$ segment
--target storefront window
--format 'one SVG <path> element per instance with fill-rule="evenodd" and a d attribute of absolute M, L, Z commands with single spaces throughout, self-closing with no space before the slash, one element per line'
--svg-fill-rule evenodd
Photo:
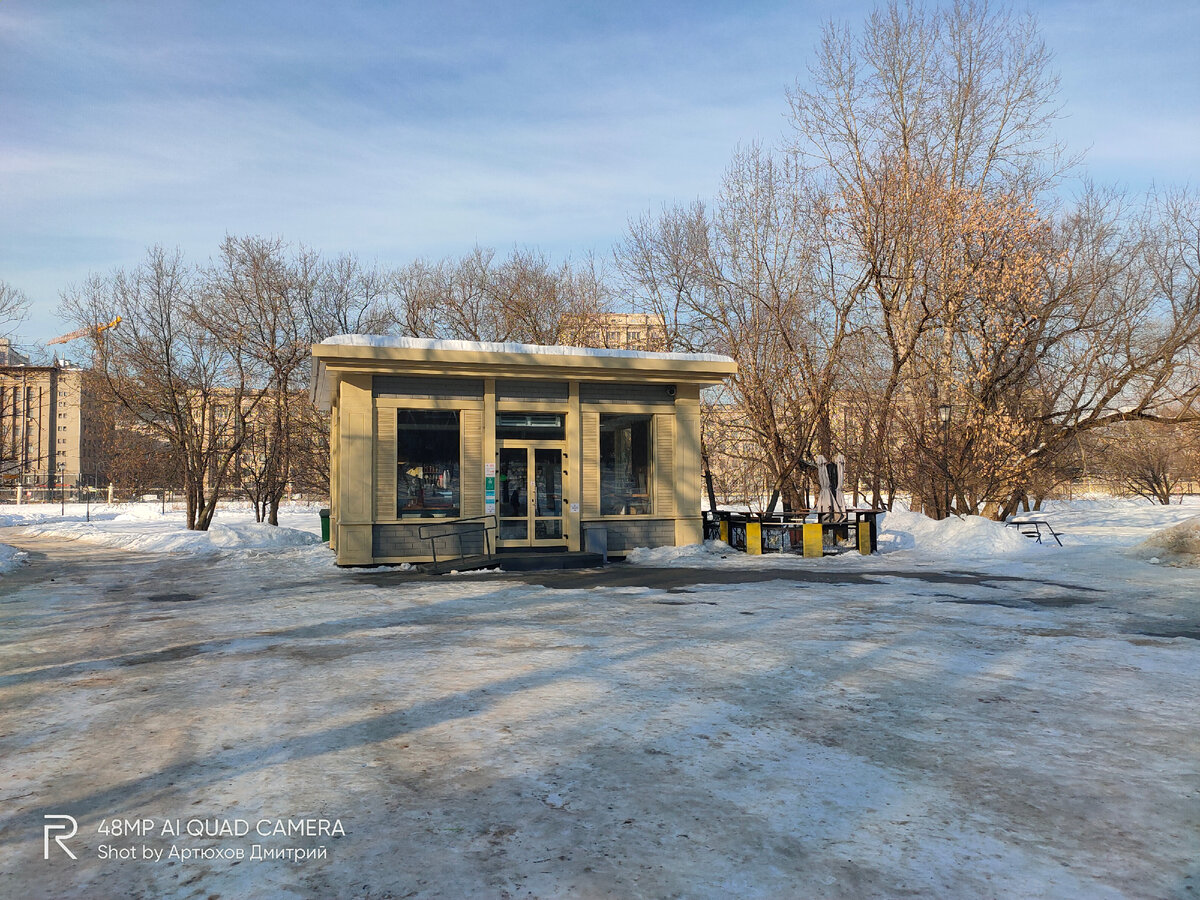
<path fill-rule="evenodd" d="M 600 487 L 602 515 L 650 515 L 650 436 L 652 415 L 600 415 Z"/>
<path fill-rule="evenodd" d="M 420 517 L 457 517 L 460 512 L 460 444 L 459 413 L 455 411 L 398 410 L 397 429 L 397 514 L 399 518 Z"/>

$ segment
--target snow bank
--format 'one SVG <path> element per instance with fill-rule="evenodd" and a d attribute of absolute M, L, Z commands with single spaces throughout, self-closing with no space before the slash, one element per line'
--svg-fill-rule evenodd
<path fill-rule="evenodd" d="M 312 546 L 322 542 L 316 534 L 287 527 L 256 524 L 213 525 L 207 532 L 191 531 L 177 526 L 164 529 L 147 530 L 136 527 L 113 527 L 121 523 L 107 523 L 60 522 L 29 525 L 26 533 L 78 540 L 132 551 L 178 553 L 201 556 L 227 551 L 262 551 L 275 552 Z M 135 517 L 125 522 L 145 523 L 145 519 Z"/>
<path fill-rule="evenodd" d="M 29 505 L 21 506 L 13 506 L 5 509 L 0 515 L 0 527 L 11 527 L 29 525 L 51 520 L 60 520 L 59 508 L 55 506 L 51 514 L 48 505 L 33 506 Z"/>
<path fill-rule="evenodd" d="M 742 555 L 726 543 L 719 540 L 710 540 L 703 543 L 678 547 L 636 548 L 628 552 L 625 561 L 636 565 L 657 566 L 690 566 L 711 564 L 723 558 Z"/>
<path fill-rule="evenodd" d="M 378 335 L 344 334 L 327 338 L 320 345 L 332 345 L 405 349 L 535 354 L 540 355 L 659 359 L 732 363 L 733 359 L 724 355 L 641 351 L 583 347 L 538 345 L 509 342 L 480 342 L 460 340 L 427 339 Z"/>
<path fill-rule="evenodd" d="M 141 522 L 162 520 L 173 516 L 173 511 L 164 512 L 161 506 L 157 504 L 130 504 L 124 508 L 111 519 L 116 522 L 128 522 L 137 521 Z"/>
<path fill-rule="evenodd" d="M 14 547 L 0 543 L 0 576 L 27 563 L 28 559 L 28 554 Z"/>
<path fill-rule="evenodd" d="M 1175 566 L 1200 567 L 1200 516 L 1196 516 L 1157 532 L 1131 550 L 1131 555 L 1152 562 Z"/>
<path fill-rule="evenodd" d="M 164 512 L 160 501 L 115 504 L 68 502 L 63 506 L 57 503 L 0 504 L 0 527 L 13 527 L 51 523 L 84 523 L 90 518 L 91 523 L 137 523 L 147 528 L 182 528 L 185 520 L 185 510 L 181 502 L 168 503 Z M 327 503 L 288 502 L 280 506 L 280 524 L 304 531 L 319 533 L 321 524 L 318 512 Z M 254 522 L 253 506 L 243 501 L 221 501 L 214 524 L 245 524 Z"/>
<path fill-rule="evenodd" d="M 1035 542 L 1001 523 L 978 516 L 952 517 L 942 520 L 935 520 L 899 506 L 883 516 L 879 537 L 879 549 L 884 553 L 912 549 L 923 555 L 942 557 L 981 559 L 1025 553 L 1038 546 Z"/>
<path fill-rule="evenodd" d="M 1050 545 L 1041 546 L 1001 523 L 978 516 L 954 517 L 938 521 L 900 506 L 882 517 L 878 539 L 880 554 L 906 551 L 905 556 L 911 559 L 931 558 L 940 561 L 948 559 L 980 561 L 1033 553 Z M 810 566 L 819 561 L 794 554 L 769 553 L 758 556 L 749 556 L 720 541 L 706 541 L 703 545 L 634 549 L 627 554 L 626 561 L 637 565 L 718 568 L 793 565 Z M 848 558 L 862 559 L 855 550 L 850 549 L 836 557 L 825 557 L 826 564 L 837 558 L 844 564 Z"/>

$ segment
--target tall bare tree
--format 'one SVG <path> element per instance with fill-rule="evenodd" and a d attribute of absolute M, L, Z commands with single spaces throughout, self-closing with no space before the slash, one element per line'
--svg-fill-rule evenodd
<path fill-rule="evenodd" d="M 242 352 L 239 332 L 224 327 L 214 328 L 210 311 L 216 306 L 212 287 L 176 253 L 155 246 L 138 268 L 90 278 L 64 295 L 63 312 L 82 327 L 109 320 L 119 314 L 123 320 L 120 328 L 93 333 L 95 367 L 107 394 L 136 420 L 139 427 L 161 437 L 173 449 L 179 465 L 189 529 L 206 530 L 210 525 L 231 466 L 247 436 L 246 423 L 264 394 L 262 366 Z"/>
<path fill-rule="evenodd" d="M 255 504 L 256 518 L 277 526 L 279 506 L 291 481 L 296 435 L 302 421 L 298 406 L 308 402 L 302 388 L 306 385 L 311 343 L 304 311 L 310 307 L 319 282 L 318 260 L 313 252 L 302 249 L 294 259 L 288 256 L 289 247 L 281 240 L 258 237 L 227 237 L 206 276 L 217 305 L 211 311 L 213 329 L 255 363 L 263 378 L 255 414 L 247 419 L 248 434 L 240 456 L 243 487 Z"/>
<path fill-rule="evenodd" d="M 801 505 L 806 461 L 817 452 L 830 453 L 834 440 L 829 415 L 842 350 L 853 328 L 852 314 L 866 283 L 843 268 L 834 247 L 839 240 L 828 199 L 791 160 L 754 146 L 739 152 L 726 172 L 721 192 L 710 212 L 700 205 L 667 209 L 656 219 L 645 217 L 630 223 L 628 235 L 618 249 L 618 264 L 636 297 L 665 320 L 672 347 L 731 354 L 740 364 L 732 383 L 734 401 L 726 404 L 725 415 L 712 416 L 714 444 L 762 448 L 757 462 L 771 472 L 768 509 L 782 496 L 788 507 Z"/>
<path fill-rule="evenodd" d="M 948 258 L 946 244 L 955 240 L 946 192 L 963 189 L 984 193 L 1003 191 L 1032 195 L 1055 183 L 1069 166 L 1049 131 L 1057 112 L 1055 98 L 1058 82 L 1033 19 L 961 0 L 946 8 L 929 11 L 913 2 L 891 2 L 871 13 L 858 33 L 843 25 L 827 25 L 806 85 L 798 84 L 789 95 L 793 133 L 789 148 L 809 177 L 833 203 L 843 242 L 836 265 L 861 282 L 869 304 L 860 305 L 862 334 L 871 340 L 844 357 L 861 367 L 842 376 L 849 383 L 879 385 L 871 402 L 855 404 L 871 427 L 858 456 L 872 471 L 874 501 L 880 502 L 883 475 L 893 466 L 888 452 L 901 446 L 892 431 L 917 392 L 938 388 L 909 379 L 909 369 L 927 332 L 934 327 Z"/>

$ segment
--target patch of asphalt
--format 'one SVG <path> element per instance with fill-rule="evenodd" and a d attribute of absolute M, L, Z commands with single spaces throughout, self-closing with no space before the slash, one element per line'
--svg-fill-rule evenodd
<path fill-rule="evenodd" d="M 699 585 L 752 584 L 779 581 L 806 584 L 868 586 L 886 583 L 884 579 L 906 579 L 928 584 L 1011 588 L 1014 583 L 1035 583 L 1041 587 L 1049 584 L 1066 590 L 1087 593 L 1097 592 L 1095 588 L 1067 583 L 1033 581 L 1020 577 L 968 571 L 927 571 L 904 569 L 873 570 L 869 573 L 809 570 L 789 567 L 718 569 L 682 567 L 650 567 L 616 562 L 602 568 L 521 572 L 466 572 L 452 577 L 459 580 L 482 581 L 513 581 L 552 589 L 575 590 L 609 587 L 639 587 L 674 592 Z M 364 569 L 350 576 L 350 581 L 382 587 L 440 581 L 448 576 L 435 576 L 388 568 Z M 1080 599 L 1075 602 L 1086 603 L 1092 601 Z"/>

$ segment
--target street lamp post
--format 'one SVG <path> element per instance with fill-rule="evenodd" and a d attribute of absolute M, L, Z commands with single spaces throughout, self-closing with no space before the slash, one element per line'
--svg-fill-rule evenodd
<path fill-rule="evenodd" d="M 938 406 L 938 414 L 942 429 L 943 444 L 942 451 L 942 464 L 944 484 L 944 508 L 946 517 L 950 516 L 950 475 L 948 461 L 948 432 L 951 415 L 951 407 L 949 403 L 944 403 Z"/>
<path fill-rule="evenodd" d="M 60 483 L 60 516 L 65 517 L 65 471 L 66 463 L 58 463 Z"/>

